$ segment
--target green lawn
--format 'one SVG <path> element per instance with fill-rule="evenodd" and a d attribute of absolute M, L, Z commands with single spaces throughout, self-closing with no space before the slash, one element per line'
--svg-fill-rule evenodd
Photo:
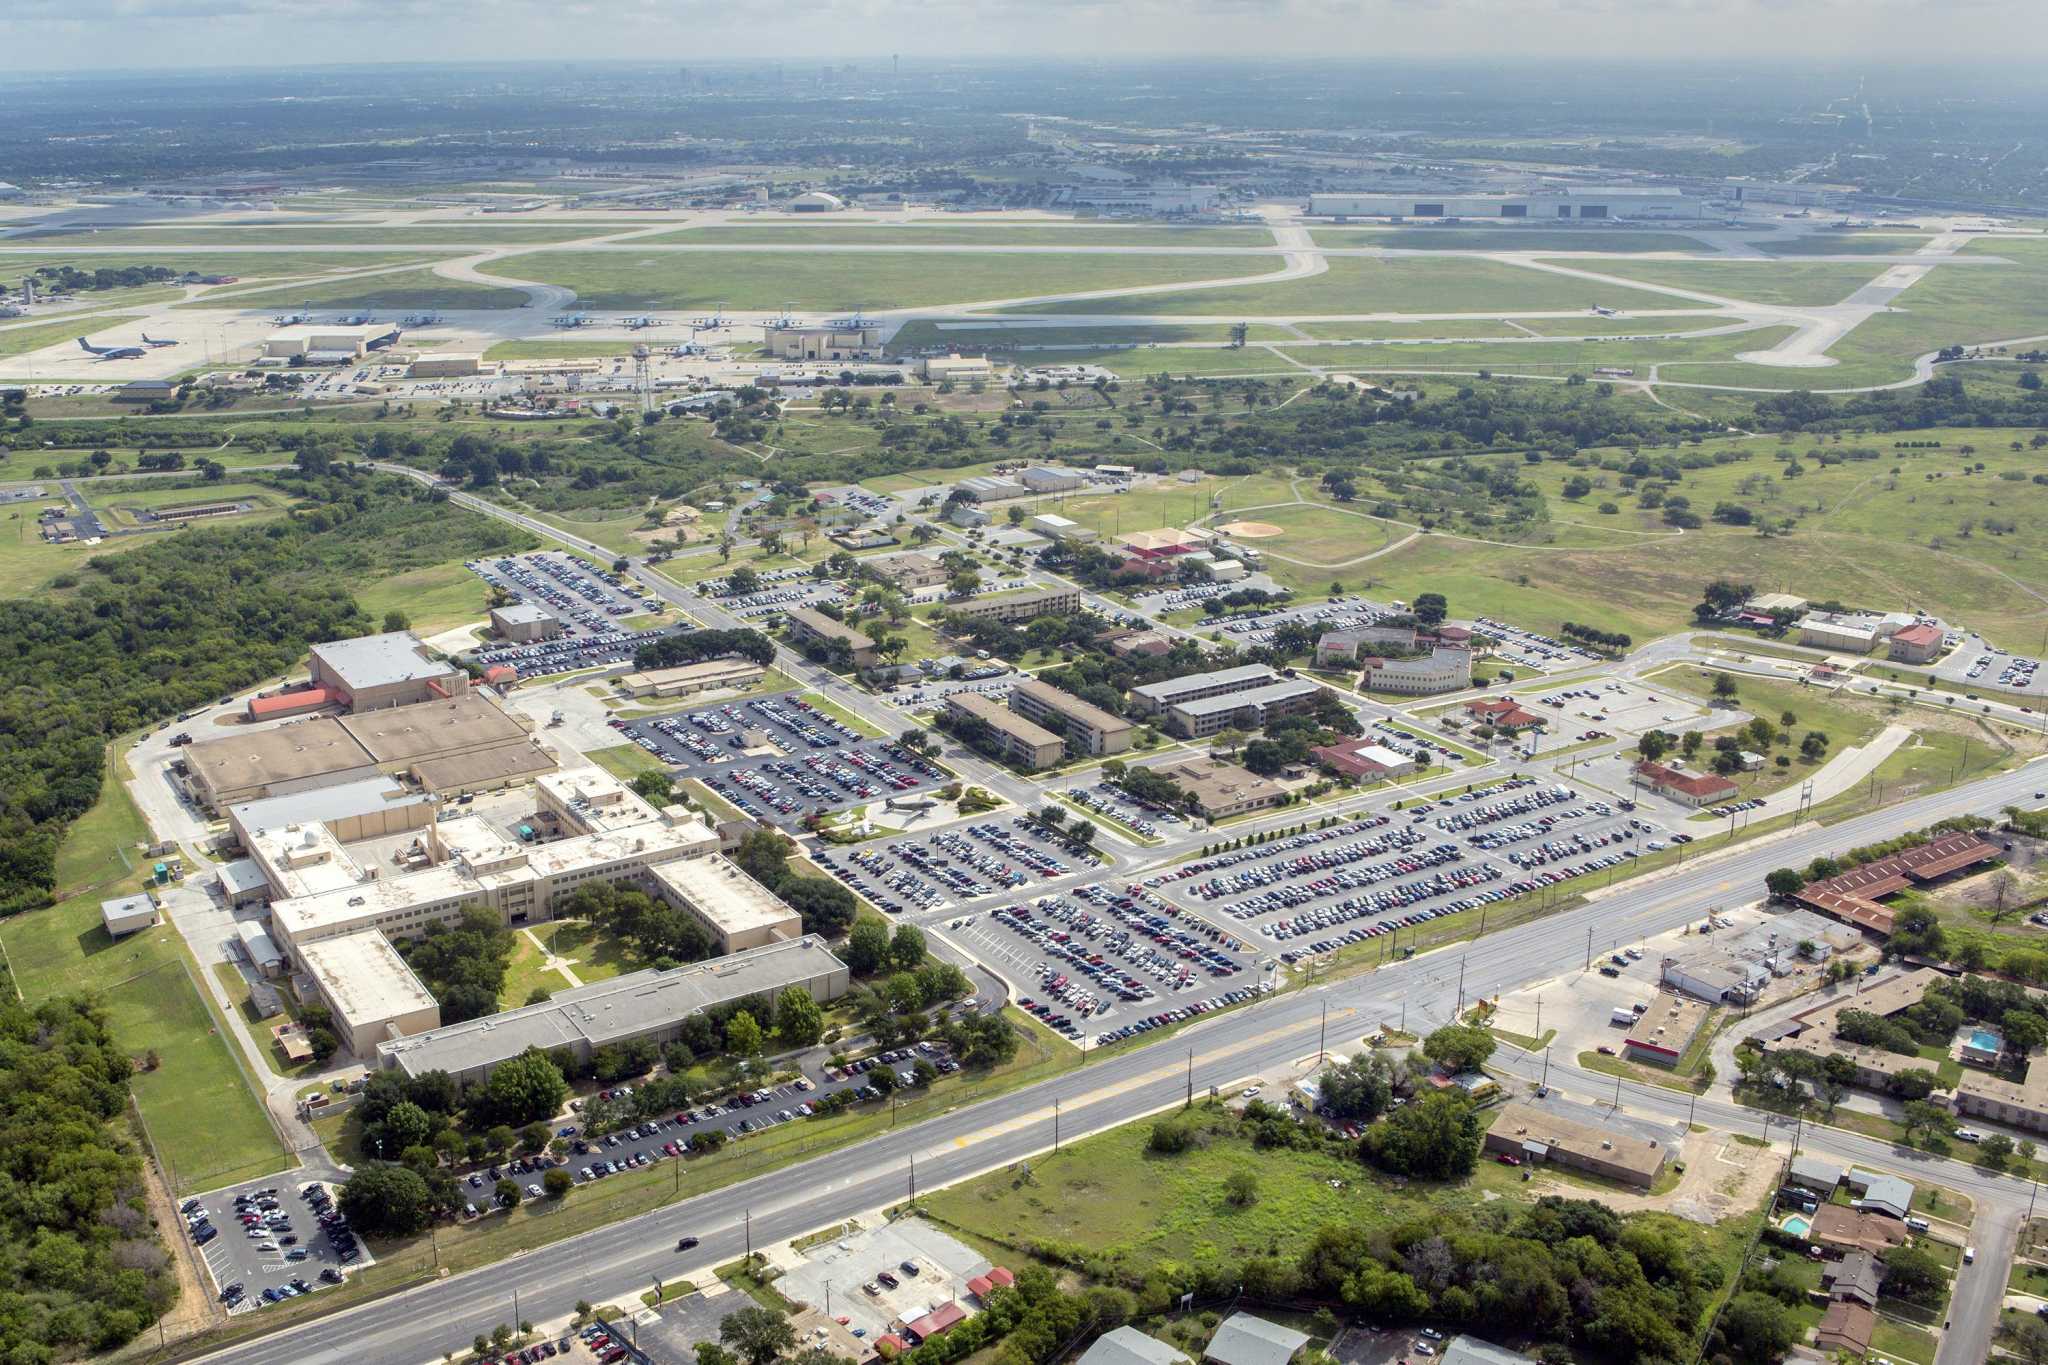
<path fill-rule="evenodd" d="M 584 756 L 615 776 L 628 781 L 641 772 L 665 770 L 665 766 L 656 758 L 640 747 L 629 743 L 588 751 Z"/>
<path fill-rule="evenodd" d="M 1038 348 L 1104 348 L 1121 345 L 1155 346 L 1194 341 L 1219 342 L 1231 340 L 1228 324 L 1146 325 L 1114 322 L 1073 326 L 991 322 L 980 326 L 913 318 L 891 336 L 890 349 L 904 351 L 943 346 L 962 349 L 1028 353 Z M 1249 341 L 1284 340 L 1292 336 L 1291 330 L 1266 324 L 1250 328 Z M 1029 362 L 1059 363 L 1059 356 L 1025 355 Z"/>
<path fill-rule="evenodd" d="M 88 990 L 102 997 L 121 1043 L 139 1060 L 154 1050 L 159 1063 L 154 1070 L 138 1070 L 131 1088 L 152 1140 L 180 1192 L 200 1190 L 284 1168 L 287 1157 L 259 1102 L 235 1046 L 203 997 L 181 937 L 168 923 L 113 941 L 100 924 L 99 901 L 133 891 L 138 881 L 120 870 L 144 825 L 124 787 L 110 777 L 94 809 L 73 826 L 58 857 L 60 903 L 0 921 L 0 943 L 23 997 L 32 1002 L 57 994 Z"/>
<path fill-rule="evenodd" d="M 1034 357 L 1040 363 L 1096 365 L 1128 379 L 1165 373 L 1177 377 L 1226 377 L 1258 375 L 1314 377 L 1286 353 L 1265 344 L 1239 348 L 1217 347 L 1118 347 L 1099 350 L 1063 350 Z M 1309 363 L 1334 363 L 1344 353 L 1332 350 L 1329 361 Z"/>
<path fill-rule="evenodd" d="M 635 239 L 647 243 L 710 244 L 837 245 L 1115 246 L 1256 247 L 1274 245 L 1272 233 L 1255 227 L 1192 227 L 1073 224 L 1031 224 L 979 225 L 971 223 L 919 224 L 866 223 L 856 219 L 817 225 L 739 225 L 690 228 Z"/>
<path fill-rule="evenodd" d="M 517 309 L 525 304 L 529 295 L 512 287 L 499 288 L 444 278 L 425 268 L 364 275 L 356 278 L 323 282 L 315 280 L 219 299 L 199 299 L 178 307 L 293 308 L 300 306 L 360 308 L 388 312 L 423 309 Z"/>
<path fill-rule="evenodd" d="M 1851 701 L 1827 690 L 1744 675 L 1730 674 L 1738 689 L 1733 705 L 1749 715 L 1761 716 L 1791 736 L 1790 742 L 1777 745 L 1768 756 L 1790 755 L 1793 765 L 1782 771 L 1770 762 L 1759 772 L 1730 775 L 1745 797 L 1759 795 L 1802 781 L 1835 754 L 1873 738 L 1885 725 L 1879 707 L 1864 701 Z M 1658 672 L 1647 679 L 1659 686 L 1707 703 L 1720 670 L 1683 666 Z M 1830 741 L 1820 761 L 1811 761 L 1799 754 L 1800 743 L 1809 732 L 1821 732 Z M 1693 766 L 1703 770 L 1709 765 L 1713 739 L 1722 729 L 1707 730 L 1707 740 Z M 1782 714 L 1790 712 L 1797 720 L 1789 727 L 1781 725 Z M 1900 723 L 1911 725 L 1914 716 L 1903 714 Z"/>
<path fill-rule="evenodd" d="M 1778 241 L 1765 240 L 1750 243 L 1771 256 L 1849 255 L 1910 255 L 1932 239 L 1924 235 L 1898 236 L 1819 234 Z"/>
<path fill-rule="evenodd" d="M 1107 536 L 1172 527 L 1181 528 L 1216 512 L 1215 521 L 1227 521 L 1231 510 L 1293 501 L 1296 497 L 1291 480 L 1278 473 L 1234 477 L 1206 476 L 1191 484 L 1174 480 L 1138 488 L 1126 493 L 1090 493 L 1035 499 L 1029 505 L 1033 510 L 1057 513 Z"/>
<path fill-rule="evenodd" d="M 742 309 L 779 307 L 783 302 L 825 308 L 929 306 L 1248 275 L 1280 269 L 1279 259 L 1259 256 L 1229 257 L 875 252 L 755 253 L 587 253 L 570 250 L 517 255 L 490 262 L 483 273 L 564 286 L 576 291 L 578 305 L 590 308 L 692 308 L 719 304 Z"/>
<path fill-rule="evenodd" d="M 214 224 L 198 227 L 104 229 L 78 239 L 94 246 L 203 246 L 228 250 L 248 246 L 390 246 L 487 245 L 560 242 L 630 230 L 643 225 L 630 223 L 548 226 L 482 222 L 383 226 L 356 222 L 338 225 L 273 226 Z M 20 240 L 50 249 L 56 241 L 32 236 Z"/>
<path fill-rule="evenodd" d="M 1939 1346 L 1938 1337 L 1925 1329 L 1882 1316 L 1878 1319 L 1872 1338 L 1873 1351 L 1893 1359 L 1913 1362 L 1917 1365 L 1933 1365 Z"/>
<path fill-rule="evenodd" d="M 1311 238 L 1325 248 L 1377 248 L 1391 250 L 1436 250 L 1496 252 L 1702 252 L 1712 249 L 1698 238 L 1680 233 L 1624 230 L 1550 230 L 1527 228 L 1435 228 L 1420 226 L 1408 228 L 1334 227 L 1311 229 Z"/>
<path fill-rule="evenodd" d="M 1837 303 L 1877 278 L 1888 268 L 1882 265 L 1818 261 L 1629 261 L 1589 263 L 1562 259 L 1558 263 L 1594 270 L 1605 275 L 1751 303 L 1814 306 Z"/>
<path fill-rule="evenodd" d="M 368 580 L 355 586 L 354 597 L 371 619 L 381 621 L 386 612 L 396 610 L 405 616 L 411 629 L 426 636 L 486 617 L 489 589 L 482 579 L 459 563 L 449 563 Z"/>
<path fill-rule="evenodd" d="M 1670 295 L 1653 294 L 1489 260 L 1427 257 L 1333 259 L 1326 273 L 1292 280 L 1211 290 L 1041 304 L 1019 310 L 1033 313 L 1285 316 L 1320 316 L 1380 312 L 1419 313 L 1484 313 L 1589 308 L 1593 303 L 1622 308 L 1677 307 Z"/>
<path fill-rule="evenodd" d="M 95 331 L 134 323 L 139 314 L 92 313 L 39 324 L 0 327 L 0 356 L 15 356 L 72 340 L 82 335 L 90 337 Z"/>
<path fill-rule="evenodd" d="M 349 252 L 287 251 L 250 252 L 189 250 L 105 253 L 75 251 L 68 253 L 45 242 L 30 249 L 0 245 L 0 274 L 13 279 L 43 266 L 69 265 L 88 272 L 96 269 L 159 266 L 176 271 L 239 276 L 242 281 L 271 277 L 313 275 L 328 272 L 362 269 L 432 259 L 421 251 L 353 251 Z M 79 295 L 82 301 L 92 302 L 103 296 L 110 301 L 120 296 L 121 291 L 95 291 Z"/>
<path fill-rule="evenodd" d="M 1461 371 L 1485 369 L 1514 374 L 1564 375 L 1575 371 L 1589 376 L 1596 367 L 1632 368 L 1637 378 L 1647 378 L 1650 366 L 1724 360 L 1743 352 L 1770 349 L 1793 333 L 1792 327 L 1764 327 L 1706 337 L 1585 341 L 1574 339 L 1487 342 L 1397 343 L 1343 347 L 1281 348 L 1282 353 L 1304 363 L 1330 369 L 1414 369 L 1439 367 Z M 1766 380 L 1781 372 L 1757 367 Z"/>

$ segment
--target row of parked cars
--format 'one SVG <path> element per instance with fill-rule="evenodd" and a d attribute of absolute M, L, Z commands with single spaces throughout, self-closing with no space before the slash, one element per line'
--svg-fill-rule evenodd
<path fill-rule="evenodd" d="M 1254 999 L 1268 990 L 1268 986 L 1256 985 L 1237 988 L 1213 997 L 1142 1018 L 1097 1035 L 1097 1045 L 1105 1045 L 1234 1005 Z"/>

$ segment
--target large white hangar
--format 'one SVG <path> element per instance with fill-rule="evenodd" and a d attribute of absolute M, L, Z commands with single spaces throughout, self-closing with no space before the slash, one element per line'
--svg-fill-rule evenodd
<path fill-rule="evenodd" d="M 1312 194 L 1308 211 L 1311 216 L 1421 219 L 1444 218 L 1504 219 L 1513 221 L 1695 219 L 1706 217 L 1705 202 L 1674 190 L 1642 187 L 1596 188 L 1555 187 L 1532 193 L 1456 190 L 1355 191 Z"/>

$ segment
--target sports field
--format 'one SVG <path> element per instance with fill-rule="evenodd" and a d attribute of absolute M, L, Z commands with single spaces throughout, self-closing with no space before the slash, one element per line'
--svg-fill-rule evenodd
<path fill-rule="evenodd" d="M 783 303 L 828 308 L 928 306 L 1192 281 L 1275 272 L 1281 264 L 1274 256 L 1194 257 L 1128 255 L 838 252 L 768 253 L 602 253 L 569 251 L 516 254 L 479 267 L 483 273 L 575 289 L 579 304 L 591 308 L 692 308 L 719 304 L 742 309 L 778 308 Z"/>
<path fill-rule="evenodd" d="M 1646 308 L 1686 306 L 1672 298 L 1482 259 L 1399 257 L 1395 258 L 1336 258 L 1325 273 L 1302 278 L 1193 292 L 1042 304 L 1019 310 L 1037 313 L 1151 314 L 1306 316 L 1382 312 L 1415 313 L 1496 313 L 1532 310 L 1586 309 L 1596 302 L 1609 307 Z"/>
<path fill-rule="evenodd" d="M 1316 503 L 1301 502 L 1288 505 L 1256 507 L 1236 516 L 1225 514 L 1213 517 L 1208 524 L 1220 530 L 1241 520 L 1257 525 L 1277 527 L 1281 534 L 1270 536 L 1242 535 L 1242 543 L 1269 557 L 1283 557 L 1310 568 L 1339 568 L 1380 550 L 1410 529 L 1371 517 L 1364 513 Z"/>

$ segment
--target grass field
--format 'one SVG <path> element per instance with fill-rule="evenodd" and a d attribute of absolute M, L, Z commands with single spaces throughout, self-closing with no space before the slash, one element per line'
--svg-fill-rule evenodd
<path fill-rule="evenodd" d="M 1289 479 L 1268 474 L 1239 478 L 1206 477 L 1196 483 L 1183 484 L 1176 481 L 1136 489 L 1125 494 L 1093 494 L 1039 499 L 1031 505 L 1037 510 L 1055 512 L 1107 536 L 1170 527 L 1183 527 L 1212 512 L 1292 500 L 1295 496 Z"/>
<path fill-rule="evenodd" d="M 846 245 L 1123 246 L 1250 247 L 1273 246 L 1271 232 L 1255 227 L 1191 227 L 1072 224 L 1014 224 L 982 226 L 970 223 L 901 225 L 853 220 L 825 225 L 745 225 L 690 228 L 636 239 L 647 243 L 710 244 Z"/>
<path fill-rule="evenodd" d="M 1613 261 L 1591 264 L 1581 261 L 1560 261 L 1607 275 L 1753 303 L 1813 306 L 1838 303 L 1882 274 L 1886 267 L 1848 262 L 1732 261 Z"/>
<path fill-rule="evenodd" d="M 1700 338 L 1584 341 L 1577 340 L 1428 343 L 1400 343 L 1329 348 L 1279 348 L 1284 355 L 1325 368 L 1379 369 L 1440 367 L 1462 371 L 1486 369 L 1509 373 L 1565 374 L 1571 372 L 1589 373 L 1596 367 L 1632 368 L 1643 378 L 1650 366 L 1700 360 L 1724 360 L 1744 351 L 1768 349 L 1792 334 L 1792 327 L 1767 327 Z M 1760 373 L 1785 373 L 1758 367 Z"/>
<path fill-rule="evenodd" d="M 124 787 L 110 775 L 97 805 L 72 826 L 58 854 L 58 904 L 0 921 L 0 944 L 23 997 L 32 1002 L 62 993 L 89 991 L 101 996 L 122 1046 L 139 1059 L 154 1049 L 159 1065 L 136 1073 L 131 1089 L 154 1144 L 180 1192 L 205 1189 L 284 1168 L 286 1158 L 220 1020 L 202 997 L 181 937 L 169 923 L 112 941 L 100 923 L 99 901 L 136 890 L 140 879 L 127 868 L 139 862 L 133 846 L 147 837 L 146 826 Z"/>
<path fill-rule="evenodd" d="M 1910 255 L 1932 239 L 1926 235 L 1893 236 L 1830 234 L 1819 234 L 1778 241 L 1763 240 L 1751 244 L 1771 256 L 1853 255 Z"/>
<path fill-rule="evenodd" d="M 215 300 L 205 298 L 177 306 L 187 308 L 227 306 L 258 309 L 309 304 L 318 307 L 345 307 L 388 310 L 444 308 L 459 309 L 514 309 L 523 306 L 528 294 L 513 288 L 497 288 L 442 277 L 425 268 L 365 275 L 353 279 L 324 282 L 316 280 Z"/>
<path fill-rule="evenodd" d="M 1307 372 L 1278 350 L 1266 345 L 1253 345 L 1242 348 L 1146 347 L 1093 350 L 1066 350 L 1027 358 L 1039 363 L 1084 364 L 1099 366 L 1128 379 L 1165 373 L 1177 377 L 1193 377 L 1300 374 L 1307 378 Z"/>
<path fill-rule="evenodd" d="M 1496 252 L 1700 252 L 1712 250 L 1702 239 L 1680 233 L 1625 230 L 1576 231 L 1521 228 L 1428 228 L 1321 227 L 1310 230 L 1315 244 L 1328 248 L 1378 248 L 1392 250 L 1433 250 Z"/>
<path fill-rule="evenodd" d="M 224 515 L 220 521 L 238 521 L 259 511 L 273 509 L 285 501 L 277 492 L 251 483 L 225 483 L 185 488 L 144 486 L 133 491 L 109 492 L 88 491 L 88 498 L 110 526 L 118 528 L 145 525 L 135 512 L 222 501 L 250 503 L 252 512 Z M 174 530 L 151 534 L 178 534 Z"/>
<path fill-rule="evenodd" d="M 1246 316 L 1320 316 L 1381 312 L 1451 314 L 1587 308 L 1596 302 L 1609 307 L 1650 308 L 1673 306 L 1671 296 L 1645 293 L 1488 260 L 1422 257 L 1383 258 L 1337 258 L 1324 274 L 1266 284 L 1256 283 L 1222 289 L 1033 305 L 1019 311 L 1039 313 Z"/>
<path fill-rule="evenodd" d="M 1383 548 L 1408 530 L 1360 513 L 1342 510 L 1320 504 L 1303 502 L 1291 505 L 1262 507 L 1245 514 L 1247 519 L 1281 527 L 1281 536 L 1243 541 L 1271 558 L 1283 556 L 1319 568 L 1334 568 Z M 1210 526 L 1225 524 L 1231 519 L 1226 515 L 1210 518 Z"/>
<path fill-rule="evenodd" d="M 381 621 L 386 612 L 396 610 L 405 616 L 412 630 L 430 635 L 486 616 L 489 589 L 482 580 L 459 563 L 449 563 L 359 582 L 352 590 L 357 601 L 373 620 Z"/>
<path fill-rule="evenodd" d="M 564 286 L 576 291 L 580 305 L 592 308 L 685 308 L 721 304 L 735 308 L 773 308 L 785 302 L 824 308 L 924 306 L 1181 282 L 1254 274 L 1280 269 L 1276 258 L 1029 254 L 836 252 L 774 253 L 584 253 L 572 250 L 507 256 L 482 267 L 487 274 Z"/>
<path fill-rule="evenodd" d="M 46 245 L 32 250 L 0 247 L 0 273 L 13 278 L 43 266 L 69 265 L 88 272 L 101 268 L 160 266 L 176 271 L 239 276 L 244 281 L 269 277 L 313 275 L 340 270 L 358 270 L 432 259 L 420 251 L 356 251 L 336 253 L 278 251 L 244 252 L 183 249 L 152 254 L 144 252 L 66 252 Z M 99 296 L 90 293 L 79 296 L 89 303 Z"/>
<path fill-rule="evenodd" d="M 644 225 L 630 223 L 546 226 L 481 222 L 381 227 L 359 223 L 331 226 L 240 226 L 220 223 L 197 227 L 107 229 L 75 236 L 78 242 L 95 246 L 201 246 L 226 249 L 242 246 L 295 245 L 299 246 L 358 245 L 406 247 L 443 245 L 549 243 L 633 230 Z M 58 238 L 29 236 L 20 240 L 50 249 L 58 245 Z"/>
<path fill-rule="evenodd" d="M 29 326 L 11 326 L 0 328 L 0 356 L 20 355 L 69 341 L 82 335 L 90 337 L 95 331 L 131 324 L 136 320 L 136 315 L 97 312 Z"/>

